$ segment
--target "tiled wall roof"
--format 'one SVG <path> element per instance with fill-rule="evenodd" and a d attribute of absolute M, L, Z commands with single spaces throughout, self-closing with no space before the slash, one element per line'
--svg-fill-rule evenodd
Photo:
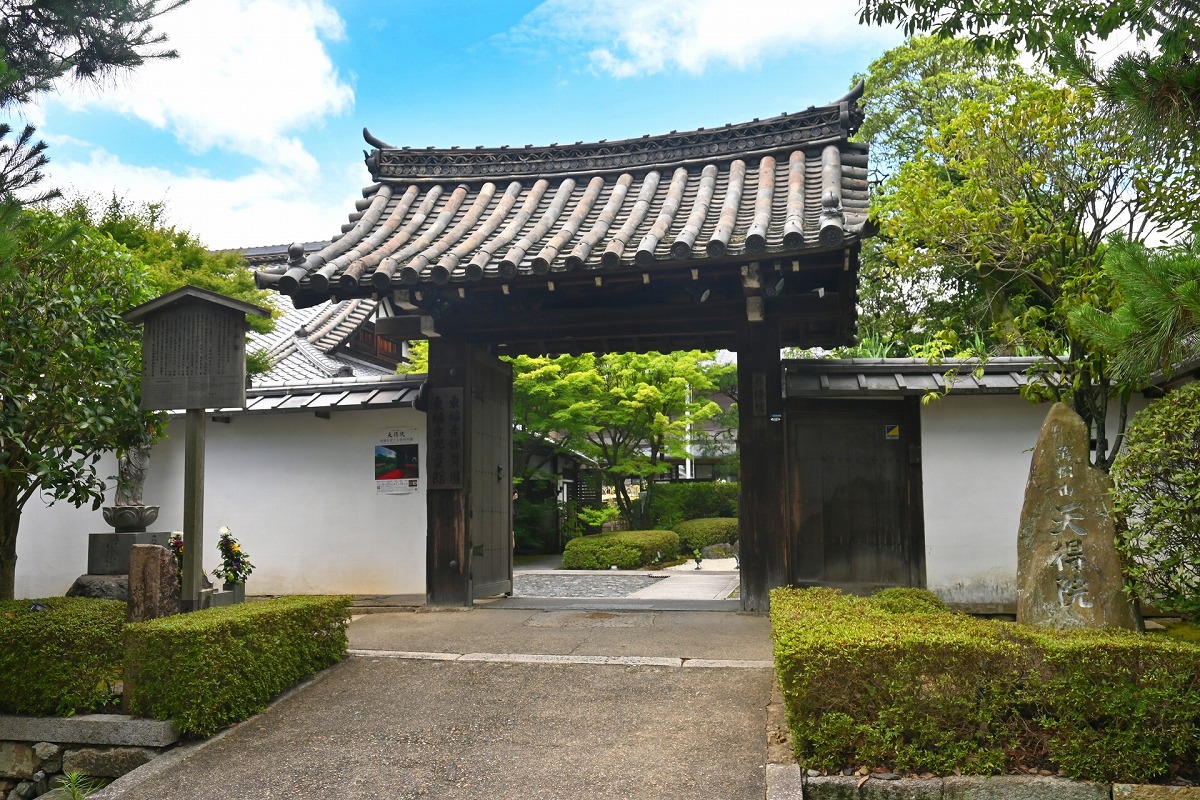
<path fill-rule="evenodd" d="M 997 357 L 987 361 L 978 375 L 979 362 L 971 360 L 947 360 L 936 365 L 922 359 L 813 359 L 784 361 L 785 396 L 806 398 L 868 396 L 907 394 L 919 395 L 944 390 L 949 383 L 955 393 L 978 394 L 1015 394 L 1032 379 L 1030 375 L 1039 362 L 1035 358 Z"/>

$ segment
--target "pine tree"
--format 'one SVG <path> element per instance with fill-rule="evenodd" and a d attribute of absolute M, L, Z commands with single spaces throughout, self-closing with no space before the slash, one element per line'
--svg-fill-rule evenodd
<path fill-rule="evenodd" d="M 1112 356 L 1113 369 L 1121 376 L 1134 381 L 1144 381 L 1159 370 L 1168 374 L 1179 364 L 1200 356 L 1200 237 L 1194 236 L 1186 244 L 1156 250 L 1127 240 L 1114 241 L 1105 254 L 1104 269 L 1114 282 L 1123 301 L 1109 315 L 1087 305 L 1072 313 L 1071 322 L 1087 339 Z"/>

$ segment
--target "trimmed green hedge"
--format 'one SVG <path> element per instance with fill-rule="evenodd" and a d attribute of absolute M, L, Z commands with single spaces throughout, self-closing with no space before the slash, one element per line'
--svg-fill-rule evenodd
<path fill-rule="evenodd" d="M 894 596 L 881 601 L 845 596 L 831 589 L 778 589 L 771 592 L 771 615 L 777 668 L 797 758 L 808 768 L 835 770 L 850 765 L 884 766 L 898 772 L 997 773 L 1017 766 L 1062 769 L 1075 778 L 1105 781 L 1141 782 L 1165 776 L 1173 763 L 1194 764 L 1200 755 L 1200 646 L 1123 631 L 1048 631 L 942 611 L 929 598 Z"/>
<path fill-rule="evenodd" d="M 110 687 L 120 680 L 124 653 L 121 636 L 125 621 L 126 606 L 124 602 L 81 598 L 54 597 L 45 599 L 0 601 L 0 712 L 40 715 L 90 713 L 120 700 Z"/>
<path fill-rule="evenodd" d="M 655 483 L 649 492 L 643 512 L 643 524 L 652 528 L 673 528 L 676 524 L 686 520 L 705 518 L 729 517 L 736 518 L 738 514 L 739 483 L 734 482 L 713 482 Z"/>
<path fill-rule="evenodd" d="M 672 529 L 679 535 L 681 552 L 689 554 L 694 550 L 718 543 L 735 543 L 739 538 L 738 518 L 700 518 L 677 523 Z"/>
<path fill-rule="evenodd" d="M 343 659 L 346 651 L 350 596 L 294 596 L 241 604 L 164 618 L 126 626 L 126 642 L 128 649 L 126 679 L 132 686 L 131 713 L 161 719 L 172 719 L 181 731 L 205 737 L 228 725 L 243 720 L 264 709 L 274 696 L 301 680 Z"/>
<path fill-rule="evenodd" d="M 655 563 L 659 560 L 669 560 L 678 558 L 680 553 L 680 538 L 675 532 L 662 530 L 645 530 L 641 531 L 625 531 L 583 536 L 573 539 L 566 544 L 563 556 L 563 567 L 567 569 L 608 569 L 614 565 L 621 569 L 631 569 Z"/>

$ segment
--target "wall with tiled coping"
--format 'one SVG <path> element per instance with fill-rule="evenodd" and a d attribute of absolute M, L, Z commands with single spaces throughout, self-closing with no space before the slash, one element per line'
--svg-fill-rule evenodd
<path fill-rule="evenodd" d="M 922 470 L 927 586 L 949 602 L 984 611 L 991 607 L 1016 607 L 1017 532 L 1033 448 L 1050 405 L 1030 403 L 1017 395 L 951 395 L 925 404 L 921 408 Z M 1131 415 L 1147 405 L 1140 397 L 1131 403 Z M 1114 412 L 1108 429 L 1115 432 L 1117 419 Z"/>
<path fill-rule="evenodd" d="M 426 513 L 423 475 L 419 490 L 410 494 L 378 494 L 374 477 L 374 447 L 383 432 L 395 427 L 412 427 L 425 460 L 425 415 L 409 408 L 333 412 L 328 420 L 307 412 L 232 416 L 230 423 L 207 422 L 204 568 L 208 571 L 217 566 L 216 530 L 227 525 L 256 565 L 247 590 L 253 595 L 343 593 L 389 595 L 425 594 Z M 76 509 L 63 502 L 44 508 L 35 496 L 24 510 L 18 542 L 17 597 L 61 596 L 87 568 L 87 533 L 108 530 L 98 510 Z M 173 420 L 166 438 L 154 448 L 144 494 L 147 503 L 161 505 L 159 520 L 151 529 L 170 531 L 182 528 L 183 420 Z M 97 470 L 100 476 L 116 474 L 112 459 L 104 459 Z"/>

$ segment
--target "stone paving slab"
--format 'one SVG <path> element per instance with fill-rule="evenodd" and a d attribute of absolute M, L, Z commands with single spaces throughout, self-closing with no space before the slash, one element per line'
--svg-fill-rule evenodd
<path fill-rule="evenodd" d="M 467 612 L 427 612 L 367 615 L 355 620 L 348 630 L 351 649 L 365 650 L 458 653 L 510 653 L 556 655 L 635 656 L 768 661 L 773 658 L 769 619 L 764 616 L 721 612 L 597 611 L 556 609 L 547 611 L 479 607 Z"/>
<path fill-rule="evenodd" d="M 694 574 L 677 574 L 633 592 L 627 596 L 638 599 L 678 599 L 723 600 L 740 587 L 739 573 L 715 572 L 702 572 Z"/>

